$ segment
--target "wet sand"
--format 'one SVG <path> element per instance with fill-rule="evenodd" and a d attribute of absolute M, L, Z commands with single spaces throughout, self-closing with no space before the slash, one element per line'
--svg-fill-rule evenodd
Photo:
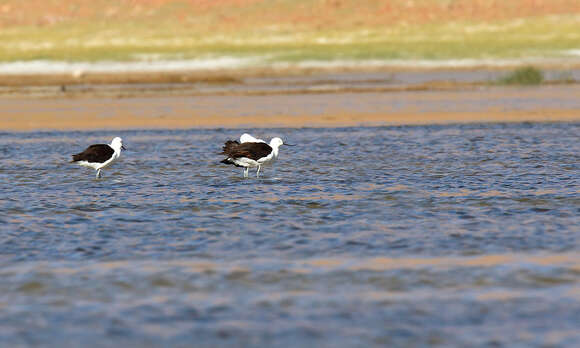
<path fill-rule="evenodd" d="M 235 92 L 213 95 L 199 94 L 167 95 L 162 93 L 143 96 L 131 95 L 127 97 L 111 96 L 91 96 L 71 97 L 64 94 L 60 97 L 34 98 L 21 96 L 0 98 L 0 129 L 6 131 L 59 130 L 188 128 L 307 127 L 330 127 L 498 122 L 580 122 L 580 84 L 564 85 L 546 85 L 535 87 L 459 86 L 449 89 L 423 90 L 383 90 L 363 89 L 351 91 L 331 90 L 285 92 L 255 95 Z"/>

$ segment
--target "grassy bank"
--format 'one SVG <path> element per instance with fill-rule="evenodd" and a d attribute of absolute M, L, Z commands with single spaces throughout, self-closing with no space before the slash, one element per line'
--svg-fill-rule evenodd
<path fill-rule="evenodd" d="M 146 59 L 187 59 L 219 56 L 252 57 L 269 62 L 297 62 L 306 60 L 431 59 L 555 57 L 580 47 L 580 6 L 570 0 L 556 0 L 539 9 L 524 7 L 530 1 L 516 0 L 506 5 L 484 0 L 459 2 L 472 6 L 456 9 L 454 0 L 390 1 L 391 8 L 378 7 L 374 1 L 240 1 L 228 0 L 218 7 L 206 1 L 183 2 L 164 0 L 141 2 L 86 1 L 80 0 L 70 1 L 68 7 L 62 8 L 35 0 L 26 2 L 32 12 L 10 21 L 9 12 L 19 10 L 19 2 L 7 0 L 7 5 L 0 6 L 0 26 L 0 61 L 41 60 L 89 61 L 111 60 L 126 61 Z M 126 7 L 132 3 L 139 3 L 139 7 Z"/>

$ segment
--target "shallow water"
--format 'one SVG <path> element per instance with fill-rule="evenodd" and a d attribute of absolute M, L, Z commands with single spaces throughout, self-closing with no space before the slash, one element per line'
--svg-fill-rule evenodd
<path fill-rule="evenodd" d="M 502 124 L 366 128 L 298 129 L 262 129 L 254 134 L 263 138 L 279 136 L 300 146 L 282 149 L 277 168 L 267 168 L 261 178 L 242 179 L 242 170 L 218 164 L 220 146 L 225 139 L 237 137 L 242 131 L 229 129 L 164 131 L 0 133 L 0 341 L 9 346 L 241 346 L 384 346 L 388 345 L 531 346 L 580 346 L 580 241 L 580 124 Z M 97 181 L 94 171 L 68 164 L 69 155 L 91 143 L 107 141 L 118 135 L 124 138 L 128 152 Z"/>

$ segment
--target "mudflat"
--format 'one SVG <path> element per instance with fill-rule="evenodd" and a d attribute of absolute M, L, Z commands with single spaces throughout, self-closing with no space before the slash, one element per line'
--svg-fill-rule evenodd
<path fill-rule="evenodd" d="M 425 90 L 368 90 L 307 92 L 258 94 L 239 93 L 170 95 L 152 92 L 146 95 L 132 94 L 127 97 L 88 94 L 72 97 L 66 95 L 43 98 L 31 98 L 22 95 L 0 98 L 0 129 L 6 131 L 57 130 L 196 128 L 293 127 L 330 127 L 500 122 L 580 122 L 580 84 L 526 87 L 481 86 L 447 89 Z"/>

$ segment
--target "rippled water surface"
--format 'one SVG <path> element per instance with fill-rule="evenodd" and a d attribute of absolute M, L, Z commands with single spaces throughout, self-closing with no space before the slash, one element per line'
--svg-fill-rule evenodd
<path fill-rule="evenodd" d="M 277 167 L 265 169 L 263 177 L 243 179 L 241 169 L 219 164 L 222 141 L 239 136 L 240 130 L 0 133 L 0 341 L 9 346 L 170 346 L 233 347 L 249 345 L 313 347 L 419 345 L 500 346 L 580 346 L 580 296 L 580 124 L 519 124 L 495 125 L 319 129 L 264 129 L 251 132 L 263 138 L 279 136 L 299 146 L 282 149 Z M 129 151 L 97 181 L 92 170 L 68 164 L 70 155 L 92 143 L 109 141 L 114 136 L 122 136 Z"/>

